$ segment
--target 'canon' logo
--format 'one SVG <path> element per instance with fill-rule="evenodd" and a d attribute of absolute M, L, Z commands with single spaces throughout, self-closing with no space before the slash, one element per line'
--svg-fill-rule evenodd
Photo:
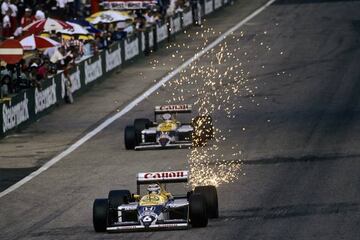
<path fill-rule="evenodd" d="M 166 172 L 150 173 L 145 173 L 144 178 L 147 179 L 152 178 L 156 179 L 167 178 L 173 178 L 184 177 L 184 172 L 182 171 L 177 171 L 175 172 Z"/>
<path fill-rule="evenodd" d="M 160 110 L 187 110 L 189 109 L 189 105 L 185 104 L 181 105 L 168 105 L 160 106 Z"/>

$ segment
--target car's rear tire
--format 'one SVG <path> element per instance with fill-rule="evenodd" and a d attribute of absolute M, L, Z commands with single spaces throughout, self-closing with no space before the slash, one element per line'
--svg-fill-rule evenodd
<path fill-rule="evenodd" d="M 195 194 L 199 194 L 203 196 L 204 196 L 206 202 L 207 210 L 207 214 L 209 218 L 217 218 L 219 217 L 218 202 L 217 190 L 215 186 L 214 186 L 208 185 L 210 186 L 199 186 L 195 187 L 194 192 Z"/>
<path fill-rule="evenodd" d="M 210 115 L 205 115 L 203 116 L 199 116 L 195 117 L 192 121 L 192 125 L 194 129 L 193 131 L 192 138 L 193 145 L 196 147 L 204 146 L 207 142 L 207 140 L 213 139 L 214 135 L 214 129 L 212 119 Z"/>
<path fill-rule="evenodd" d="M 109 212 L 108 210 L 109 219 L 108 217 L 110 223 L 113 223 L 118 221 L 118 213 L 117 209 L 120 205 L 129 203 L 129 202 L 131 199 L 131 194 L 129 190 L 113 190 L 109 192 L 108 197 Z"/>
<path fill-rule="evenodd" d="M 189 199 L 189 214 L 190 220 L 192 227 L 198 228 L 202 227 L 206 227 L 208 222 L 206 203 L 204 196 L 203 196 L 199 194 L 192 194 Z"/>
<path fill-rule="evenodd" d="M 95 199 L 94 203 L 93 204 L 93 226 L 95 231 L 98 232 L 104 232 L 106 231 L 108 216 L 108 199 Z"/>
<path fill-rule="evenodd" d="M 125 147 L 127 150 L 134 149 L 137 144 L 137 140 L 135 128 L 132 126 L 126 126 L 124 135 Z"/>
<path fill-rule="evenodd" d="M 139 119 L 135 119 L 134 122 L 134 126 L 135 130 L 136 138 L 137 143 L 141 143 L 141 131 L 145 129 L 150 127 L 151 125 L 151 121 L 149 119 L 141 118 Z"/>

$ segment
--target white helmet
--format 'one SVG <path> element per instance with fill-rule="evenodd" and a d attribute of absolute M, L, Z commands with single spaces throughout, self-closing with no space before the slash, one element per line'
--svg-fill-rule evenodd
<path fill-rule="evenodd" d="M 150 184 L 147 189 L 149 194 L 151 193 L 160 194 L 161 189 L 159 185 L 157 184 Z"/>
<path fill-rule="evenodd" d="M 166 113 L 162 115 L 162 118 L 165 122 L 167 120 L 171 120 L 172 116 L 170 113 Z"/>

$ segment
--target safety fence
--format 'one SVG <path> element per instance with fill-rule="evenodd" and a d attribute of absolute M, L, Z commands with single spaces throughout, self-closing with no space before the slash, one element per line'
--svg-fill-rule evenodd
<path fill-rule="evenodd" d="M 198 5 L 188 9 L 169 18 L 165 24 L 158 24 L 148 28 L 144 31 L 131 36 L 124 40 L 115 43 L 105 50 L 96 55 L 77 63 L 74 67 L 69 70 L 68 75 L 72 83 L 71 90 L 75 96 L 80 94 L 89 89 L 95 83 L 102 80 L 115 69 L 126 64 L 135 57 L 143 56 L 150 53 L 151 50 L 155 51 L 159 47 L 165 42 L 169 40 L 172 36 L 193 25 L 195 20 L 209 14 L 227 4 L 229 0 L 200 0 Z M 45 80 L 42 84 L 42 89 L 32 88 L 24 90 L 12 97 L 10 101 L 0 103 L 0 109 L 2 109 L 2 114 L 0 114 L 0 121 L 2 125 L 0 133 L 1 138 L 12 132 L 27 126 L 51 111 L 58 105 L 65 103 L 66 89 L 65 84 L 67 80 L 63 72 L 55 75 L 51 78 Z"/>

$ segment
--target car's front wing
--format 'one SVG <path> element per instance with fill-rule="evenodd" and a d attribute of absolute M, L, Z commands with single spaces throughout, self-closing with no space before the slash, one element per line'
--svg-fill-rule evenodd
<path fill-rule="evenodd" d="M 107 227 L 106 231 L 111 232 L 117 232 L 136 231 L 147 231 L 158 230 L 162 230 L 179 229 L 177 230 L 184 229 L 188 229 L 189 225 L 188 222 L 180 222 L 174 223 L 168 222 L 170 223 L 165 223 L 155 224 L 145 227 L 146 226 L 140 224 L 132 225 L 118 225 Z"/>
<path fill-rule="evenodd" d="M 154 142 L 155 143 L 142 143 L 141 145 L 135 146 L 135 150 L 150 149 L 160 149 L 177 148 L 187 148 L 192 146 L 192 142 L 186 141 L 177 141 L 179 142 L 171 143 L 170 143 L 165 146 L 163 146 L 159 144 Z"/>

